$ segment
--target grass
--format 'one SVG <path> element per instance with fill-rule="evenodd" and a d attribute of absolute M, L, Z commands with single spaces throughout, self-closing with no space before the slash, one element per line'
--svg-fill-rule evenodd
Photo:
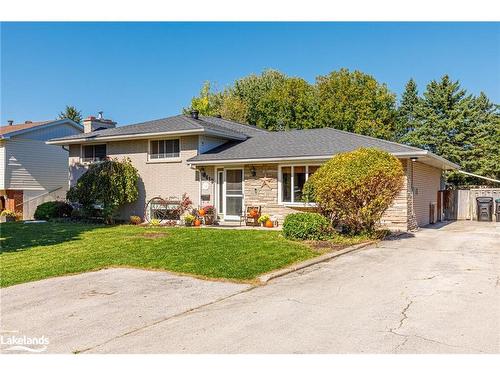
<path fill-rule="evenodd" d="M 285 240 L 278 231 L 231 230 L 182 228 L 156 228 L 125 225 L 115 226 L 104 226 L 84 224 L 54 223 L 27 224 L 21 223 L 5 223 L 0 225 L 1 248 L 0 257 L 0 286 L 4 287 L 15 284 L 68 274 L 79 273 L 114 266 L 121 266 L 165 270 L 196 275 L 208 278 L 220 278 L 244 281 L 253 279 L 260 274 L 315 256 L 319 254 L 306 244 Z"/>

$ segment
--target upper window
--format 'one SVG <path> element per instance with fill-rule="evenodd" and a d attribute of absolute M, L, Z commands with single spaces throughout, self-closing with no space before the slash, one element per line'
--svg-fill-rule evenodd
<path fill-rule="evenodd" d="M 281 201 L 284 203 L 302 203 L 302 192 L 304 185 L 307 180 L 320 166 L 288 166 L 281 168 Z"/>
<path fill-rule="evenodd" d="M 151 141 L 150 146 L 150 159 L 157 159 L 178 158 L 180 155 L 180 143 L 179 139 L 173 139 L 169 140 L 159 140 Z"/>
<path fill-rule="evenodd" d="M 87 145 L 83 146 L 83 162 L 91 163 L 94 162 L 101 161 L 105 159 L 107 155 L 106 145 L 105 144 L 101 144 L 99 145 Z"/>

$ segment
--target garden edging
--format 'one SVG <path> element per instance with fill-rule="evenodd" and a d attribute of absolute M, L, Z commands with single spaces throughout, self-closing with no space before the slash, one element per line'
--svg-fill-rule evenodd
<path fill-rule="evenodd" d="M 295 264 L 291 266 L 264 274 L 258 277 L 257 279 L 260 283 L 264 284 L 271 280 L 288 274 L 311 266 L 323 262 L 325 262 L 341 255 L 357 250 L 361 249 L 379 242 L 379 240 L 373 240 L 360 244 L 354 245 L 338 251 L 332 252 L 327 253 L 317 257 Z"/>

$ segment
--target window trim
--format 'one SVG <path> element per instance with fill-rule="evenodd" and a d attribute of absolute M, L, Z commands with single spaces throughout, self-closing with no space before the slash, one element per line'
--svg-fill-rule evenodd
<path fill-rule="evenodd" d="M 181 137 L 163 137 L 161 138 L 148 139 L 147 164 L 148 163 L 171 163 L 180 162 L 182 161 L 181 157 L 182 147 Z M 154 158 L 156 159 L 151 158 L 151 154 L 152 142 L 155 141 L 167 141 L 170 140 L 178 140 L 179 144 L 179 155 L 178 157 L 174 157 Z"/>
<path fill-rule="evenodd" d="M 108 156 L 108 144 L 106 143 L 95 143 L 90 144 L 81 144 L 80 147 L 80 163 L 84 165 L 90 165 L 90 164 L 102 162 L 104 160 L 95 160 L 95 146 L 100 146 L 104 145 L 106 148 L 106 159 Z M 84 151 L 85 147 L 89 147 L 88 146 L 94 147 L 94 153 L 93 151 L 94 157 L 93 155 L 94 160 L 90 161 L 86 161 Z"/>
<path fill-rule="evenodd" d="M 309 178 L 309 167 L 320 167 L 322 164 L 310 163 L 297 163 L 295 164 L 284 164 L 278 166 L 278 204 L 286 206 L 308 206 L 315 207 L 317 203 L 311 202 L 295 202 L 293 189 L 294 183 L 294 167 L 306 167 L 306 182 Z M 283 201 L 282 196 L 283 196 L 282 187 L 283 176 L 282 175 L 282 169 L 291 167 L 291 176 L 290 180 L 291 192 L 290 191 L 291 201 Z"/>

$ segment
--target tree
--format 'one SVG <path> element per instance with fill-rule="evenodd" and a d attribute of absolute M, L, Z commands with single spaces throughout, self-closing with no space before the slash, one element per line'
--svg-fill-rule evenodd
<path fill-rule="evenodd" d="M 397 128 L 395 136 L 396 140 L 398 140 L 408 133 L 412 131 L 417 127 L 418 123 L 417 119 L 420 102 L 416 82 L 411 78 L 406 85 L 404 93 L 403 93 L 400 105 L 397 111 Z"/>
<path fill-rule="evenodd" d="M 354 234 L 373 231 L 385 211 L 391 204 L 402 188 L 404 173 L 401 162 L 394 156 L 386 152 L 375 149 L 366 148 L 336 155 L 317 170 L 307 181 L 304 187 L 304 193 L 307 198 L 316 202 L 321 212 L 331 220 L 333 225 L 342 225 L 347 232 Z"/>
<path fill-rule="evenodd" d="M 428 150 L 449 160 L 460 165 L 466 171 L 497 179 L 500 178 L 500 169 L 498 145 L 499 139 L 499 107 L 490 102 L 483 93 L 477 97 L 467 94 L 466 90 L 462 89 L 459 82 L 451 80 L 449 76 L 445 75 L 439 81 L 433 80 L 427 86 L 416 112 L 415 126 L 405 135 L 400 139 L 405 143 Z M 457 185 L 472 184 L 487 184 L 487 182 L 452 172 L 448 176 L 448 181 Z"/>
<path fill-rule="evenodd" d="M 191 110 L 197 110 L 201 115 L 210 116 L 215 116 L 220 114 L 220 109 L 222 105 L 222 94 L 214 93 L 212 90 L 212 84 L 208 81 L 206 81 L 200 90 L 199 96 L 192 98 L 190 107 L 183 110 L 184 113 L 188 115 Z"/>
<path fill-rule="evenodd" d="M 371 76 L 358 71 L 351 72 L 347 69 L 342 69 L 323 76 L 317 77 L 316 82 L 318 93 L 319 111 L 317 119 L 320 127 L 332 127 L 338 129 L 385 139 L 393 139 L 396 128 L 396 104 L 395 95 L 388 90 L 385 84 L 380 84 Z"/>
<path fill-rule="evenodd" d="M 70 119 L 79 124 L 81 124 L 82 118 L 81 111 L 77 110 L 77 108 L 73 106 L 70 106 L 66 105 L 65 110 L 61 112 L 60 113 L 58 117 L 60 119 Z"/>
<path fill-rule="evenodd" d="M 134 202 L 138 196 L 138 180 L 139 178 L 137 170 L 128 158 L 125 158 L 121 161 L 114 159 L 110 159 L 97 163 L 91 164 L 89 168 L 78 180 L 75 186 L 70 189 L 67 194 L 67 199 L 73 202 L 77 202 L 83 205 L 84 210 L 89 211 L 96 205 L 102 205 L 102 212 L 106 223 L 111 223 L 119 207 L 125 204 Z"/>
<path fill-rule="evenodd" d="M 315 127 L 315 118 L 317 114 L 317 103 L 314 88 L 304 80 L 300 78 L 288 78 L 283 81 L 275 85 L 268 91 L 263 94 L 259 101 L 257 106 L 259 117 L 257 120 L 257 125 L 268 130 L 277 130 L 296 129 L 311 128 Z"/>

